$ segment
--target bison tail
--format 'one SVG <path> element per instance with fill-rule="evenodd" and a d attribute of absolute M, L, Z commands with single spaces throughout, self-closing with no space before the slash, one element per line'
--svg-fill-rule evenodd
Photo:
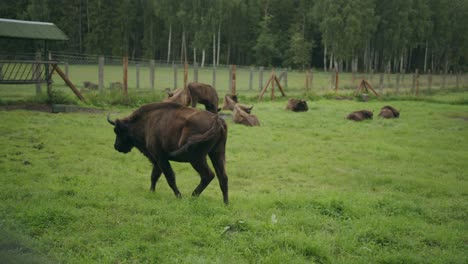
<path fill-rule="evenodd" d="M 170 153 L 170 157 L 175 157 L 185 152 L 189 151 L 189 149 L 201 143 L 208 141 L 214 137 L 216 137 L 216 134 L 220 133 L 225 134 L 227 130 L 227 128 L 224 120 L 223 119 L 216 116 L 216 121 L 210 129 L 209 129 L 204 133 L 200 135 L 198 135 L 192 136 L 187 139 L 185 144 L 178 149 Z"/>

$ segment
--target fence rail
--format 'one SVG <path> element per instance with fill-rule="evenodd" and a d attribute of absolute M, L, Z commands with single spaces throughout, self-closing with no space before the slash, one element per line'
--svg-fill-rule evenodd
<path fill-rule="evenodd" d="M 234 87 L 238 93 L 258 94 L 265 85 L 274 70 L 286 92 L 313 92 L 318 94 L 331 93 L 350 93 L 356 91 L 362 79 L 366 79 L 379 94 L 411 94 L 416 95 L 423 92 L 444 89 L 460 89 L 468 86 L 468 76 L 464 73 L 421 73 L 417 72 L 411 73 L 368 72 L 364 73 L 336 72 L 327 72 L 310 69 L 302 71 L 281 68 L 277 69 L 267 67 L 235 66 L 235 80 Z M 74 83 L 77 88 L 86 89 L 92 88 L 102 91 L 108 90 L 123 84 L 124 70 L 123 57 L 108 57 L 93 55 L 81 55 L 62 53 L 52 53 L 47 56 L 51 60 L 59 61 L 67 77 Z M 162 92 L 168 88 L 172 89 L 184 87 L 184 65 L 178 62 L 170 63 L 154 60 L 132 60 L 128 59 L 127 85 L 129 90 Z M 187 75 L 187 81 L 197 81 L 213 85 L 219 93 L 230 93 L 233 88 L 233 65 L 206 65 L 202 66 L 196 63 L 188 64 Z M 44 57 L 37 54 L 0 55 L 0 60 L 24 61 L 37 63 L 37 58 Z M 5 79 L 4 70 L 0 61 L 0 83 Z M 60 86 L 60 81 L 55 74 L 51 77 L 55 85 Z M 34 72 L 33 69 L 26 69 L 27 72 Z M 40 88 L 35 90 L 40 92 Z"/>

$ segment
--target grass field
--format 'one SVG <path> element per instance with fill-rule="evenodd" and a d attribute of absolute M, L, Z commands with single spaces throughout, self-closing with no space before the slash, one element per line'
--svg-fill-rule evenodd
<path fill-rule="evenodd" d="M 189 164 L 172 163 L 183 198 L 177 200 L 163 178 L 154 193 L 149 192 L 151 164 L 136 149 L 126 155 L 113 150 L 114 134 L 103 113 L 63 113 L 55 114 L 27 111 L 0 111 L 0 172 L 0 258 L 3 263 L 421 263 L 468 263 L 468 108 L 466 92 L 437 97 L 424 101 L 371 101 L 366 103 L 346 100 L 321 100 L 308 102 L 310 110 L 304 113 L 285 112 L 286 100 L 254 102 L 254 111 L 261 123 L 260 127 L 246 127 L 234 124 L 228 119 L 227 169 L 230 186 L 230 206 L 224 206 L 217 180 L 213 181 L 199 198 L 191 198 L 190 194 L 200 180 Z M 357 123 L 343 119 L 348 112 L 360 109 L 378 109 L 386 103 L 402 110 L 401 119 L 389 120 L 378 119 Z M 113 107 L 113 117 L 127 116 L 134 108 Z"/>

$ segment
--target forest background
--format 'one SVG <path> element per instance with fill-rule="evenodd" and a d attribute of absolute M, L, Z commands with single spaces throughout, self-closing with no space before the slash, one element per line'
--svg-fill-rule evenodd
<path fill-rule="evenodd" d="M 152 59 L 169 62 L 185 62 L 216 65 L 227 64 L 284 67 L 299 69 L 312 68 L 330 69 L 335 67 L 342 71 L 367 71 L 413 72 L 416 68 L 421 72 L 459 72 L 468 70 L 468 0 L 396 0 L 388 1 L 366 0 L 340 0 L 318 1 L 294 0 L 289 1 L 277 0 L 52 0 L 2 0 L 0 4 L 0 18 L 53 22 L 67 34 L 70 40 L 50 44 L 49 49 L 74 54 L 94 54 L 110 56 L 128 56 L 132 59 Z M 43 43 L 7 39 L 0 41 L 2 53 L 27 53 L 42 49 Z"/>

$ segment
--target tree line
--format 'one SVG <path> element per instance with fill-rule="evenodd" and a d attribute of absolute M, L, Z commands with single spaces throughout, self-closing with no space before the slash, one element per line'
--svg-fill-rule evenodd
<path fill-rule="evenodd" d="M 67 34 L 70 40 L 51 44 L 50 48 L 71 53 L 128 56 L 134 59 L 153 59 L 171 62 L 195 62 L 202 65 L 211 64 L 229 64 L 301 68 L 313 67 L 327 70 L 337 68 L 341 71 L 379 71 L 406 72 L 418 69 L 422 72 L 466 71 L 468 67 L 468 0 L 456 0 L 281 0 L 3 0 L 0 4 L 0 17 L 5 18 L 53 22 Z M 33 48 L 41 44 L 29 45 L 9 44 L 2 40 L 4 51 Z"/>

